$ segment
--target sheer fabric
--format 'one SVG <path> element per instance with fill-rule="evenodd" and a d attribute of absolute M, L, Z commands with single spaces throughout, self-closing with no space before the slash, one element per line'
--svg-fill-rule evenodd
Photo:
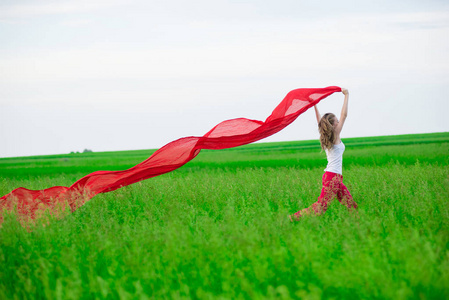
<path fill-rule="evenodd" d="M 220 123 L 213 128 L 202 137 L 186 137 L 170 142 L 158 150 L 146 160 L 127 170 L 117 171 L 96 171 L 81 178 L 69 187 L 57 186 L 41 190 L 31 190 L 20 187 L 0 198 L 0 212 L 17 208 L 17 212 L 21 220 L 33 219 L 41 212 L 47 210 L 51 212 L 64 208 L 68 205 L 72 212 L 97 194 L 109 192 L 134 183 L 172 171 L 182 166 L 191 160 L 203 149 L 222 149 L 235 147 L 251 143 L 272 135 L 286 127 L 305 111 L 333 93 L 342 91 L 340 87 L 333 86 L 324 88 L 303 88 L 290 91 L 264 122 L 242 118 L 227 120 Z M 3 222 L 3 214 L 0 214 L 0 222 Z"/>

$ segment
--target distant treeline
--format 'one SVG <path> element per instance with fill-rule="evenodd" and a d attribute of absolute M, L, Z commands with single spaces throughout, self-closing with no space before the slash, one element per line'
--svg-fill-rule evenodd
<path fill-rule="evenodd" d="M 90 149 L 84 149 L 82 153 L 89 153 L 94 152 Z M 72 154 L 79 153 L 77 154 L 81 153 L 79 151 L 73 152 L 75 151 L 71 151 L 70 154 Z"/>

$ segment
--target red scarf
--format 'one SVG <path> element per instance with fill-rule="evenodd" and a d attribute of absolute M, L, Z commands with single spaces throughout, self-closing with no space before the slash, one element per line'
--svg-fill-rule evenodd
<path fill-rule="evenodd" d="M 72 212 L 94 196 L 100 193 L 109 192 L 134 183 L 172 171 L 182 166 L 191 160 L 203 149 L 222 149 L 235 147 L 251 143 L 260 140 L 280 131 L 294 121 L 298 116 L 330 95 L 336 92 L 340 92 L 342 88 L 335 86 L 324 88 L 304 88 L 290 91 L 264 122 L 242 118 L 227 120 L 218 124 L 202 137 L 184 137 L 169 143 L 158 150 L 146 160 L 127 170 L 119 171 L 97 171 L 87 175 L 77 181 L 69 187 L 57 186 L 41 190 L 30 190 L 20 187 L 0 198 L 0 224 L 3 220 L 2 210 L 11 210 L 16 206 L 21 220 L 30 218 L 34 219 L 37 212 L 46 210 L 55 211 L 59 208 L 63 208 L 68 204 Z"/>

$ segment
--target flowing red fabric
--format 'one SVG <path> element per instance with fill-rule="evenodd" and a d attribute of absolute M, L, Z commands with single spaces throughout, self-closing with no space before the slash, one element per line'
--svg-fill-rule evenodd
<path fill-rule="evenodd" d="M 146 160 L 127 170 L 119 171 L 97 171 L 87 175 L 77 181 L 69 187 L 57 186 L 41 190 L 31 190 L 21 187 L 0 198 L 0 222 L 4 221 L 2 211 L 17 209 L 18 216 L 25 220 L 34 219 L 39 212 L 46 211 L 54 212 L 58 209 L 64 209 L 68 204 L 72 212 L 99 193 L 109 192 L 134 183 L 172 171 L 182 166 L 191 160 L 203 149 L 222 149 L 235 147 L 251 143 L 262 139 L 280 131 L 291 123 L 301 114 L 328 96 L 336 92 L 340 92 L 342 88 L 335 86 L 323 88 L 303 88 L 290 91 L 264 122 L 242 118 L 227 120 L 220 123 L 213 128 L 202 137 L 184 137 L 169 143 L 158 150 Z"/>

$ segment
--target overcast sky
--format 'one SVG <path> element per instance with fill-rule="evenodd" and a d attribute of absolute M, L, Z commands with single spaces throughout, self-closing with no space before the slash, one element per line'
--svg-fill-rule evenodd
<path fill-rule="evenodd" d="M 186 136 L 201 136 L 222 120 L 240 117 L 264 120 L 290 90 L 303 87 L 322 87 L 336 85 L 348 88 L 350 93 L 349 115 L 341 137 L 353 137 L 449 131 L 448 113 L 449 109 L 449 6 L 447 1 L 382 0 L 374 1 L 250 0 L 152 1 L 143 0 L 11 1 L 1 0 L 0 9 L 0 157 L 66 153 L 88 149 L 99 151 L 159 148 L 170 141 Z M 318 139 L 313 109 L 302 115 L 283 131 L 262 141 L 280 141 Z M 338 92 L 317 105 L 322 113 L 331 111 L 339 115 L 344 96 Z"/>

